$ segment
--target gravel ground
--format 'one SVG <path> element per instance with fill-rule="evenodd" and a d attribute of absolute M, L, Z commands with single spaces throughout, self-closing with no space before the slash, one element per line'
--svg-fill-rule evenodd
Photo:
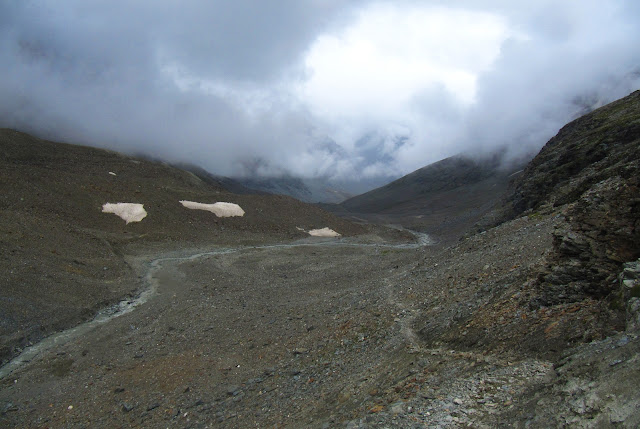
<path fill-rule="evenodd" d="M 528 304 L 530 280 L 551 249 L 552 231 L 562 219 L 561 213 L 520 218 L 446 248 L 440 245 L 406 248 L 370 244 L 364 245 L 326 240 L 306 240 L 282 247 L 244 247 L 222 253 L 219 248 L 181 250 L 128 259 L 148 286 L 158 291 L 136 309 L 42 352 L 0 381 L 0 425 L 6 427 L 492 427 L 553 427 L 565 425 L 580 427 L 635 427 L 638 417 L 637 330 L 609 336 L 598 324 L 599 304 L 589 302 L 533 310 Z"/>

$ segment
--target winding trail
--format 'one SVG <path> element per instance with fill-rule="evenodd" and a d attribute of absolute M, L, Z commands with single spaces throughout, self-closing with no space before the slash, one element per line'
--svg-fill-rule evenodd
<path fill-rule="evenodd" d="M 158 291 L 159 282 L 155 276 L 157 272 L 163 268 L 163 264 L 167 262 L 187 262 L 210 256 L 221 255 L 250 251 L 270 249 L 288 249 L 300 247 L 335 246 L 346 247 L 369 248 L 414 249 L 434 244 L 433 240 L 426 234 L 404 229 L 400 227 L 393 227 L 412 233 L 416 239 L 415 243 L 390 244 L 386 243 L 358 243 L 346 238 L 335 239 L 331 238 L 316 238 L 300 240 L 292 243 L 222 248 L 195 253 L 185 256 L 163 256 L 156 258 L 144 264 L 148 267 L 144 276 L 146 288 L 135 297 L 125 299 L 116 304 L 99 311 L 93 319 L 52 335 L 31 346 L 27 347 L 16 357 L 0 368 L 0 381 L 18 369 L 34 360 L 49 350 L 87 334 L 95 328 L 123 315 L 130 313 L 156 296 Z M 164 255 L 175 253 L 174 251 L 165 253 Z"/>

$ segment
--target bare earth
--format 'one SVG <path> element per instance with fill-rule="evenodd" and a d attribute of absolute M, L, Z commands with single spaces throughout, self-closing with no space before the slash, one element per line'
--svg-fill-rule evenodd
<path fill-rule="evenodd" d="M 307 239 L 278 247 L 204 248 L 128 257 L 129 264 L 158 292 L 138 308 L 39 354 L 0 381 L 0 427 L 403 427 L 555 427 L 569 424 L 578 427 L 635 427 L 639 424 L 636 386 L 640 383 L 637 332 L 627 332 L 605 339 L 596 322 L 597 304 L 587 302 L 550 312 L 517 304 L 527 292 L 528 279 L 544 261 L 551 248 L 553 227 L 560 217 L 560 213 L 517 219 L 448 247 L 431 246 L 407 248 L 322 239 Z M 591 329 L 592 343 L 583 344 L 585 328 Z"/>

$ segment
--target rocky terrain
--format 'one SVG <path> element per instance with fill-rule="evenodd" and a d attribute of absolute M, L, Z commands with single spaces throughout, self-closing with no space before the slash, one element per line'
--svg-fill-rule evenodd
<path fill-rule="evenodd" d="M 640 92 L 636 91 L 628 97 L 610 104 L 563 127 L 555 138 L 550 140 L 517 181 L 507 207 L 509 217 L 517 216 L 526 211 L 534 213 L 563 206 L 567 222 L 555 234 L 554 253 L 545 272 L 541 273 L 538 283 L 542 293 L 537 300 L 542 304 L 579 301 L 585 297 L 600 298 L 608 297 L 614 305 L 624 305 L 624 297 L 616 296 L 616 276 L 624 262 L 640 258 L 640 139 Z"/>
<path fill-rule="evenodd" d="M 405 232 L 344 221 L 318 209 L 283 197 L 232 194 L 183 171 L 106 152 L 43 142 L 20 133 L 4 131 L 2 169 L 2 324 L 6 358 L 15 356 L 22 346 L 73 325 L 81 327 L 54 335 L 0 369 L 0 425 L 7 427 L 416 427 L 581 427 L 638 427 L 640 423 L 640 275 L 637 184 L 640 111 L 640 91 L 568 124 L 515 179 L 501 205 L 486 208 L 482 225 L 496 225 L 481 232 L 467 222 L 470 231 L 437 229 L 437 244 L 412 240 Z M 100 212 L 99 207 L 117 192 L 148 207 L 149 217 L 134 225 Z M 246 217 L 219 219 L 210 213 L 178 210 L 177 199 L 236 202 L 246 210 Z M 313 238 L 298 230 L 326 226 L 344 234 L 339 238 Z M 118 311 L 87 324 L 95 310 L 128 296 Z M 461 220 L 470 207 L 463 204 L 446 209 Z M 486 177 L 453 187 L 460 193 L 482 183 Z M 51 317 L 58 325 L 37 331 Z M 26 156 L 21 147 L 33 148 Z M 12 332 L 21 333 L 20 344 Z"/>

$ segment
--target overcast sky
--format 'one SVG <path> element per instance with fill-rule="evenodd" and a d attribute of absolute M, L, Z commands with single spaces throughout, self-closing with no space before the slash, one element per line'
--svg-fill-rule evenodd
<path fill-rule="evenodd" d="M 536 151 L 583 108 L 611 101 L 640 88 L 640 3 L 636 0 L 437 1 L 403 0 L 386 1 L 352 0 L 173 0 L 1 0 L 0 5 L 0 126 L 15 128 L 51 138 L 196 163 L 214 173 L 224 175 L 289 173 L 305 177 L 326 176 L 344 179 L 401 175 L 458 152 L 487 152 L 508 146 L 511 157 Z"/>

